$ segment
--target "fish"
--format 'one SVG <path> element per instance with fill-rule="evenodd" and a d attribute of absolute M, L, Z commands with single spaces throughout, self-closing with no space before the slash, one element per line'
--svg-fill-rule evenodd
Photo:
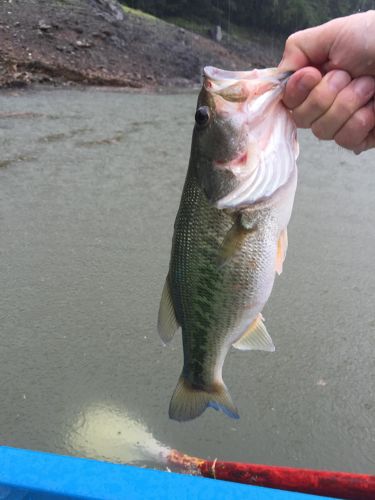
<path fill-rule="evenodd" d="M 271 294 L 276 274 L 281 274 L 288 244 L 287 228 L 291 215 L 297 182 L 297 169 L 298 145 L 295 125 L 290 114 L 281 101 L 284 87 L 290 73 L 281 73 L 275 68 L 245 71 L 228 71 L 212 67 L 204 67 L 202 87 L 197 102 L 189 165 L 174 228 L 169 269 L 163 289 L 158 316 L 158 332 L 165 345 L 181 327 L 183 350 L 183 368 L 169 405 L 169 418 L 179 421 L 188 421 L 200 416 L 209 406 L 233 418 L 239 418 L 239 413 L 222 378 L 223 365 L 229 349 L 275 351 L 274 344 L 265 327 L 262 311 Z"/>

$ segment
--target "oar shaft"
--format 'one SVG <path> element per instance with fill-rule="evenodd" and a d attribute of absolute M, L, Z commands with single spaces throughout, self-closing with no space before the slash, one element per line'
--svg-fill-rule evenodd
<path fill-rule="evenodd" d="M 324 471 L 286 467 L 278 467 L 274 466 L 217 461 L 206 461 L 200 467 L 201 474 L 206 477 L 214 477 L 218 479 L 274 488 L 345 499 L 375 500 L 375 476 L 371 475 Z"/>
<path fill-rule="evenodd" d="M 359 474 L 340 472 L 321 471 L 317 470 L 242 463 L 236 462 L 215 461 L 201 459 L 182 454 L 173 450 L 168 457 L 168 462 L 173 466 L 177 467 L 180 471 L 212 478 L 253 485 L 325 496 L 346 499 L 375 500 L 375 475 Z"/>

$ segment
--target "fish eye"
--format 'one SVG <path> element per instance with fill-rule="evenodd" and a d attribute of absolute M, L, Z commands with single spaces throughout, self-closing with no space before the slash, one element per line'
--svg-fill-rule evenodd
<path fill-rule="evenodd" d="M 202 106 L 197 109 L 197 110 L 195 114 L 195 121 L 198 126 L 201 127 L 205 126 L 209 122 L 210 116 L 210 112 L 208 107 L 206 106 Z"/>

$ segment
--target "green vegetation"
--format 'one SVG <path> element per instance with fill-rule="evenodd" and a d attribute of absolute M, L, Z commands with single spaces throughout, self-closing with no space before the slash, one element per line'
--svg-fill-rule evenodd
<path fill-rule="evenodd" d="M 122 5 L 124 12 L 139 16 L 153 20 L 158 20 L 156 19 L 158 18 L 151 14 L 141 10 L 127 6 L 128 5 Z"/>
<path fill-rule="evenodd" d="M 126 1 L 120 0 L 129 7 L 142 10 L 190 29 L 201 32 L 209 26 L 220 25 L 227 31 L 231 32 L 234 26 L 255 29 L 261 29 L 267 32 L 286 34 L 325 22 L 333 18 L 371 9 L 375 9 L 375 0 L 178 0 L 130 0 Z"/>

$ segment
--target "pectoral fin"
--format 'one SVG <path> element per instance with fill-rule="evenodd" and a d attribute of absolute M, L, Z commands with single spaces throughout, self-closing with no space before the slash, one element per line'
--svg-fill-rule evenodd
<path fill-rule="evenodd" d="M 236 221 L 231 228 L 226 234 L 220 247 L 219 252 L 217 259 L 218 264 L 220 267 L 224 265 L 239 251 L 245 240 L 249 235 L 258 229 L 254 227 L 249 228 L 244 226 L 241 221 L 242 221 L 241 215 L 237 217 Z"/>
<path fill-rule="evenodd" d="M 286 228 L 281 231 L 277 245 L 277 249 L 276 262 L 275 268 L 276 272 L 280 275 L 282 273 L 283 267 L 283 263 L 285 259 L 288 245 L 288 241 L 287 230 Z"/>
<path fill-rule="evenodd" d="M 180 326 L 176 318 L 173 304 L 170 292 L 170 289 L 167 276 L 162 293 L 158 317 L 158 331 L 161 338 L 164 344 L 169 343 Z"/>
<path fill-rule="evenodd" d="M 275 352 L 275 347 L 271 338 L 267 331 L 265 326 L 263 322 L 263 316 L 259 313 L 257 317 L 245 332 L 240 339 L 233 344 L 233 348 L 234 347 L 240 350 L 262 350 L 271 352 Z"/>

